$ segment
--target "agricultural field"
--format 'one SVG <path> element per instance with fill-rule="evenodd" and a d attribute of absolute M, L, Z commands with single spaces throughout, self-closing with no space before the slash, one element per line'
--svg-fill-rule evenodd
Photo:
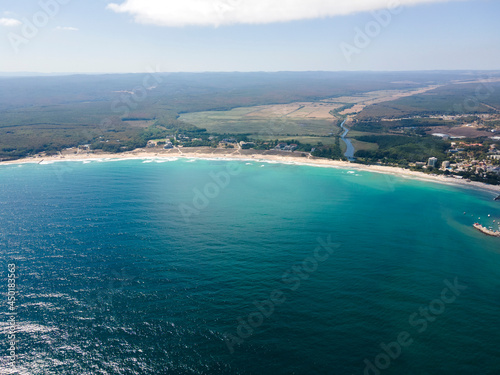
<path fill-rule="evenodd" d="M 358 114 L 358 119 L 363 120 L 375 120 L 416 116 L 451 115 L 474 114 L 491 114 L 500 113 L 500 82 L 496 79 L 492 79 L 487 81 L 479 81 L 472 83 L 455 83 L 441 86 L 417 95 L 409 96 L 388 102 L 378 103 L 367 106 L 362 112 Z"/>
<path fill-rule="evenodd" d="M 427 131 L 427 134 L 445 134 L 451 137 L 460 138 L 458 137 L 467 138 L 492 137 L 491 131 L 480 130 L 477 126 L 469 125 L 464 125 L 462 126 L 455 126 L 451 128 L 449 127 L 433 127 L 431 130 Z"/>
<path fill-rule="evenodd" d="M 360 113 L 365 108 L 371 105 L 380 103 L 393 101 L 398 99 L 415 95 L 421 94 L 439 87 L 436 85 L 431 85 L 425 87 L 413 89 L 385 90 L 372 91 L 360 95 L 340 97 L 333 99 L 325 100 L 324 102 L 335 102 L 347 104 L 351 104 L 351 106 L 338 113 L 343 116 Z"/>
<path fill-rule="evenodd" d="M 314 119 L 332 119 L 332 115 L 331 112 L 342 107 L 343 103 L 315 102 L 300 102 L 281 105 L 271 105 L 254 107 L 254 110 L 246 115 L 247 117 L 268 118 L 284 118 L 299 119 L 303 118 Z"/>
<path fill-rule="evenodd" d="M 323 105 L 319 103 L 294 103 L 292 104 L 237 108 L 227 111 L 216 111 L 198 112 L 180 115 L 179 120 L 197 127 L 207 129 L 209 133 L 228 134 L 248 134 L 258 136 L 268 136 L 275 139 L 279 136 L 303 136 L 307 135 L 326 136 L 338 133 L 337 121 L 329 112 L 335 108 L 339 108 L 339 105 Z"/>
<path fill-rule="evenodd" d="M 433 85 L 423 87 L 408 89 L 383 90 L 371 91 L 357 95 L 341 96 L 324 99 L 314 102 L 295 102 L 287 104 L 279 104 L 236 108 L 226 111 L 210 111 L 187 113 L 180 116 L 179 120 L 214 133 L 225 134 L 248 134 L 254 136 L 268 135 L 275 139 L 279 136 L 293 135 L 298 136 L 326 136 L 339 134 L 340 130 L 338 126 L 340 119 L 344 116 L 352 116 L 362 111 L 367 106 L 423 93 L 434 89 L 438 86 Z"/>

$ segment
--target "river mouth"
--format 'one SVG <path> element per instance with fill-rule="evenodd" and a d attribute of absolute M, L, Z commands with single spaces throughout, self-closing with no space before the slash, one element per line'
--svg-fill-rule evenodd
<path fill-rule="evenodd" d="M 351 141 L 347 138 L 347 134 L 349 133 L 350 129 L 346 128 L 345 125 L 347 118 L 341 123 L 340 127 L 344 130 L 344 131 L 342 135 L 341 136 L 342 141 L 346 144 L 347 148 L 345 153 L 344 156 L 348 158 L 349 161 L 354 161 L 357 159 L 354 157 L 355 149 Z"/>

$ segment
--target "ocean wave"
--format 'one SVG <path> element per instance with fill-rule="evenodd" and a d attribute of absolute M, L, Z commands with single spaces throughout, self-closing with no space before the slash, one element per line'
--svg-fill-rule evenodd
<path fill-rule="evenodd" d="M 175 161 L 179 160 L 179 158 L 173 157 L 171 158 L 163 158 L 155 159 L 154 162 L 157 163 L 163 163 Z"/>
<path fill-rule="evenodd" d="M 47 333 L 59 330 L 57 327 L 52 327 L 28 322 L 16 321 L 16 334 L 23 333 L 28 333 L 26 334 L 35 333 Z M 0 334 L 5 335 L 9 333 L 10 328 L 10 324 L 7 322 L 0 322 Z"/>

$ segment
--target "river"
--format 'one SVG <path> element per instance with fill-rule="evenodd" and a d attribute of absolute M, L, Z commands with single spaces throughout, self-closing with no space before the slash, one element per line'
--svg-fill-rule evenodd
<path fill-rule="evenodd" d="M 342 135 L 341 134 L 341 139 L 343 140 L 347 147 L 346 151 L 344 155 L 345 156 L 347 157 L 349 161 L 354 161 L 355 159 L 354 154 L 355 150 L 353 145 L 351 141 L 347 138 L 347 134 L 349 133 L 350 129 L 346 128 L 345 125 L 347 118 L 340 124 L 341 127 L 344 131 Z"/>

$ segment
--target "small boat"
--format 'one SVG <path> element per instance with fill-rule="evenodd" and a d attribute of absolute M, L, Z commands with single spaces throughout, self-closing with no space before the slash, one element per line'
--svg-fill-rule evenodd
<path fill-rule="evenodd" d="M 494 197 L 494 201 L 500 201 L 500 195 L 495 198 Z"/>

